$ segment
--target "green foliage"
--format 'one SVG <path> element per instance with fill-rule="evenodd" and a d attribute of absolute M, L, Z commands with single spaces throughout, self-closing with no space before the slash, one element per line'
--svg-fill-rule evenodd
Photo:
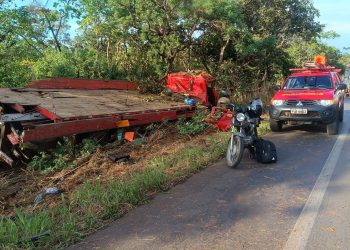
<path fill-rule="evenodd" d="M 258 128 L 258 135 L 261 136 L 262 136 L 270 132 L 271 132 L 270 126 L 268 122 L 262 122 Z"/>
<path fill-rule="evenodd" d="M 299 67 L 303 66 L 304 62 L 309 61 L 313 61 L 316 55 L 322 55 L 326 56 L 327 60 L 327 64 L 334 66 L 338 68 L 344 69 L 346 64 L 341 59 L 344 58 L 339 50 L 334 47 L 328 45 L 320 40 L 315 38 L 311 41 L 306 41 L 300 38 L 296 38 L 291 42 L 291 46 L 286 50 L 289 55 L 293 60 L 295 66 Z M 322 32 L 321 37 L 323 38 L 331 36 L 333 37 L 337 35 L 332 33 L 328 34 L 323 34 Z"/>
<path fill-rule="evenodd" d="M 319 15 L 319 11 L 313 6 L 313 2 L 308 0 L 302 1 L 276 0 L 272 1 L 246 0 L 240 0 L 243 11 L 245 22 L 248 28 L 253 31 L 254 34 L 264 38 L 270 36 L 277 38 L 279 46 L 287 46 L 289 38 L 296 35 L 305 39 L 311 39 L 321 32 L 323 26 L 315 20 Z"/>
<path fill-rule="evenodd" d="M 167 120 L 165 120 L 160 123 L 153 123 L 149 125 L 146 127 L 146 131 L 152 134 L 153 133 L 160 130 L 160 129 L 168 127 L 170 124 L 171 123 Z"/>
<path fill-rule="evenodd" d="M 34 156 L 29 164 L 29 165 L 31 169 L 36 170 L 41 172 L 45 171 L 45 170 L 50 168 L 51 163 L 49 155 L 45 152 L 39 152 L 38 154 Z"/>
<path fill-rule="evenodd" d="M 180 134 L 185 135 L 191 136 L 202 133 L 205 129 L 209 127 L 209 124 L 205 122 L 205 119 L 209 113 L 208 109 L 202 110 L 204 109 L 198 109 L 191 119 L 187 119 L 183 118 L 179 120 L 176 127 L 177 129 Z"/>
<path fill-rule="evenodd" d="M 248 0 L 192 0 L 188 1 L 180 0 L 153 1 L 143 0 L 134 1 L 124 0 L 116 1 L 78 0 L 56 0 L 51 7 L 41 5 L 36 2 L 17 7 L 9 2 L 0 8 L 0 55 L 3 59 L 0 63 L 0 86 L 7 87 L 23 86 L 27 81 L 49 77 L 71 77 L 105 79 L 127 79 L 139 82 L 141 92 L 161 92 L 166 75 L 171 72 L 193 69 L 206 70 L 217 78 L 219 86 L 230 90 L 241 101 L 261 93 L 266 96 L 271 85 L 285 77 L 290 67 L 300 65 L 320 53 L 327 55 L 329 63 L 337 67 L 344 67 L 342 53 L 335 48 L 327 45 L 319 39 L 332 39 L 338 36 L 333 32 L 322 32 L 323 25 L 315 20 L 319 13 L 310 0 L 296 1 L 282 0 L 270 1 Z M 73 40 L 69 38 L 68 21 L 73 18 L 80 28 Z"/>
<path fill-rule="evenodd" d="M 98 145 L 95 139 L 84 139 L 81 145 L 77 145 L 75 146 L 71 144 L 68 138 L 64 138 L 62 142 L 58 142 L 57 146 L 51 151 L 53 152 L 42 151 L 33 157 L 29 165 L 30 169 L 36 170 L 43 173 L 60 170 L 64 168 L 73 166 L 75 158 L 83 157 L 87 157 L 96 150 Z"/>
<path fill-rule="evenodd" d="M 63 142 L 58 142 L 57 146 L 56 146 L 51 153 L 45 151 L 39 152 L 38 155 L 35 155 L 29 164 L 29 166 L 31 169 L 39 171 L 43 173 L 49 172 L 57 170 L 60 170 L 69 165 L 68 162 L 72 157 L 72 152 L 71 147 L 67 138 L 64 138 Z"/>
<path fill-rule="evenodd" d="M 80 149 L 79 154 L 82 157 L 86 157 L 93 153 L 96 149 L 97 149 L 98 145 L 97 141 L 93 139 L 85 139 L 82 141 L 82 145 Z"/>
<path fill-rule="evenodd" d="M 21 46 L 24 44 L 16 46 L 9 47 L 4 44 L 0 42 L 0 87 L 22 87 L 31 79 L 31 75 L 27 73 L 30 72 L 31 67 L 33 63 L 32 59 L 26 59 L 31 57 L 31 55 L 27 53 L 26 48 Z"/>
<path fill-rule="evenodd" d="M 58 53 L 54 50 L 46 50 L 43 56 L 34 63 L 32 70 L 36 78 L 39 79 L 58 77 L 75 77 L 75 69 L 71 59 L 70 54 L 66 51 L 61 52 L 63 53 Z"/>
<path fill-rule="evenodd" d="M 350 65 L 350 55 L 348 51 L 343 54 L 342 55 L 340 59 L 341 64 L 345 66 L 346 66 Z"/>
<path fill-rule="evenodd" d="M 20 209 L 16 209 L 16 214 L 15 218 L 0 218 L 0 246 L 6 247 L 14 249 L 20 246 L 23 248 L 28 248 L 33 247 L 32 243 L 30 240 L 31 237 L 44 233 L 49 232 L 54 225 L 54 221 L 51 215 L 48 211 L 43 211 L 33 216 L 33 215 L 23 213 Z M 42 241 L 45 242 L 46 238 Z"/>

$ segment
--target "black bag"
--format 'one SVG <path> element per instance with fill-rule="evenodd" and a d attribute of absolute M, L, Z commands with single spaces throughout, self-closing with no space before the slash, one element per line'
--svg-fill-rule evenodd
<path fill-rule="evenodd" d="M 277 153 L 276 148 L 274 143 L 268 140 L 260 139 L 258 139 L 255 144 L 255 149 L 256 159 L 258 162 L 265 163 L 273 163 L 277 161 Z"/>

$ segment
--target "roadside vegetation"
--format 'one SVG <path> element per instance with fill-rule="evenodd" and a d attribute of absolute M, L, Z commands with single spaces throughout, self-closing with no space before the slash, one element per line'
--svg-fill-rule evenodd
<path fill-rule="evenodd" d="M 151 92 L 161 92 L 166 75 L 172 72 L 195 70 L 205 70 L 215 77 L 220 87 L 230 90 L 234 99 L 241 102 L 259 93 L 265 97 L 271 86 L 283 80 L 291 67 L 300 66 L 306 61 L 311 60 L 318 54 L 326 55 L 330 64 L 341 68 L 350 63 L 350 55 L 322 42 L 337 36 L 335 32 L 324 29 L 325 25 L 315 21 L 319 13 L 311 0 L 297 1 L 277 0 L 273 1 L 245 0 L 200 0 L 180 1 L 176 0 L 158 1 L 139 0 L 135 1 L 77 0 L 23 1 L 3 0 L 0 5 L 0 87 L 23 87 L 28 81 L 50 77 L 70 77 L 100 79 L 129 79 L 139 83 L 142 91 Z"/>
<path fill-rule="evenodd" d="M 74 182 L 70 190 L 66 184 L 61 186 L 67 190 L 55 199 L 45 200 L 38 204 L 28 204 L 27 208 L 15 208 L 11 217 L 0 217 L 0 248 L 4 249 L 25 248 L 39 248 L 64 247 L 77 241 L 92 231 L 121 216 L 134 207 L 146 203 L 158 192 L 165 191 L 178 183 L 182 182 L 195 173 L 213 163 L 225 155 L 228 133 L 217 133 L 210 127 L 206 127 L 199 131 L 196 123 L 187 123 L 181 121 L 176 124 L 167 123 L 158 125 L 152 125 L 152 132 L 149 136 L 146 144 L 142 146 L 132 146 L 136 154 L 145 154 L 144 150 L 151 150 L 145 160 L 141 158 L 132 163 L 120 163 L 115 165 L 107 163 L 109 168 L 127 169 L 124 173 L 116 175 L 112 174 L 101 176 L 101 172 L 94 173 L 95 169 L 86 168 L 86 172 L 82 172 L 77 175 L 90 175 L 80 183 Z M 169 137 L 169 130 L 180 131 L 186 131 L 186 135 L 178 136 L 175 140 L 173 136 Z M 44 174 L 52 170 L 56 164 L 53 160 L 44 172 L 42 168 L 38 168 L 38 172 Z M 97 158 L 101 159 L 101 153 L 97 152 L 91 155 L 86 155 L 89 159 L 85 163 Z M 42 154 L 35 159 L 36 163 L 43 161 L 47 162 L 47 155 Z M 160 149 L 149 149 L 156 140 L 163 145 Z M 77 167 L 68 162 L 66 168 L 66 173 Z M 268 130 L 267 124 L 263 123 L 260 129 L 261 134 Z M 80 151 L 80 155 L 87 151 L 83 150 L 87 142 L 85 142 Z M 106 145 L 105 148 L 113 148 L 113 145 Z M 52 154 L 56 155 L 59 150 L 54 150 Z M 98 168 L 105 168 L 102 163 Z M 187 137 L 190 133 L 191 142 Z M 53 179 L 52 175 L 45 176 Z M 59 149 L 63 146 L 58 144 Z"/>
<path fill-rule="evenodd" d="M 49 172 L 57 171 L 69 167 L 76 165 L 77 159 L 83 158 L 88 156 L 96 150 L 98 145 L 97 141 L 93 139 L 84 139 L 81 144 L 74 145 L 74 144 L 70 142 L 67 137 L 58 142 L 56 147 L 50 152 L 46 151 L 40 151 L 33 157 L 29 163 L 29 169 L 37 171 L 42 174 Z"/>

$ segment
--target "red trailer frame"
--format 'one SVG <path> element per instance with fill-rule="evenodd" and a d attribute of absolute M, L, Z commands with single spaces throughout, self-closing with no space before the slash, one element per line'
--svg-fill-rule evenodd
<path fill-rule="evenodd" d="M 177 119 L 184 117 L 190 117 L 194 114 L 195 108 L 181 102 L 167 101 L 159 96 L 142 95 L 136 91 L 137 86 L 134 82 L 123 81 L 88 80 L 80 79 L 56 78 L 29 83 L 28 88 L 18 89 L 0 89 L 0 104 L 2 108 L 2 114 L 0 118 L 0 158 L 9 165 L 13 165 L 12 153 L 19 150 L 19 145 L 29 142 L 38 142 L 59 137 L 118 128 L 121 124 L 131 126 L 146 125 L 151 123 Z"/>

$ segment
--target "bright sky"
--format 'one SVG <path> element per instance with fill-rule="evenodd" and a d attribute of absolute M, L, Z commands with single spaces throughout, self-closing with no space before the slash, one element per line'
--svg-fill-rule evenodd
<path fill-rule="evenodd" d="M 325 29 L 326 31 L 333 30 L 341 36 L 331 40 L 324 41 L 330 45 L 334 46 L 341 50 L 345 47 L 350 47 L 350 0 L 314 0 L 314 5 L 320 12 L 320 16 L 318 20 L 322 23 L 326 25 Z"/>

